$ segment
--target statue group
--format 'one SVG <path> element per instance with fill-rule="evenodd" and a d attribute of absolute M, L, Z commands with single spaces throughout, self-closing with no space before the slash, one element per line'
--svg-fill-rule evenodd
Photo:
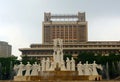
<path fill-rule="evenodd" d="M 77 65 L 78 76 L 79 75 L 98 75 L 97 69 L 98 69 L 102 70 L 102 66 L 97 64 L 96 63 L 94 60 L 93 64 L 88 64 L 88 62 L 87 60 L 85 64 L 80 63 L 82 62 L 80 61 Z"/>
<path fill-rule="evenodd" d="M 36 64 L 38 63 L 36 62 L 32 65 L 28 62 L 26 65 L 22 64 L 22 63 L 21 61 L 19 65 L 14 65 L 14 70 L 18 73 L 15 75 L 19 76 L 23 76 L 23 70 L 24 72 L 25 70 L 25 74 L 24 75 L 27 76 L 37 76 L 39 71 L 40 71 L 40 67 L 41 69 L 40 65 Z"/>
<path fill-rule="evenodd" d="M 23 76 L 23 71 L 25 71 L 24 77 L 25 76 L 37 76 L 39 72 L 46 71 L 55 71 L 55 66 L 53 65 L 56 65 L 52 63 L 54 62 L 50 62 L 48 57 L 47 60 L 43 59 L 41 63 L 41 65 L 36 63 L 36 62 L 32 65 L 28 62 L 26 65 L 22 64 L 22 63 L 21 61 L 19 65 L 15 65 L 14 68 L 14 70 L 18 70 L 17 75 L 18 76 Z M 78 63 L 76 69 L 75 68 L 75 61 L 72 57 L 72 60 L 69 60 L 68 57 L 65 63 L 61 63 L 61 69 L 60 67 L 61 71 L 76 71 L 77 68 L 78 74 L 79 75 L 98 75 L 97 69 L 101 69 L 102 71 L 102 66 L 101 65 L 97 65 L 94 60 L 93 64 L 88 64 L 88 62 L 87 60 L 85 64 L 80 63 L 82 62 L 81 61 Z M 66 67 L 65 65 L 66 62 Z"/>
<path fill-rule="evenodd" d="M 49 61 L 51 60 L 48 58 L 47 57 L 46 61 L 44 57 L 41 62 L 41 71 L 55 71 L 55 69 L 58 65 L 58 68 L 62 71 L 75 71 L 75 61 L 72 57 L 72 60 L 70 60 L 67 58 L 66 62 L 64 60 L 63 60 L 60 62 Z M 64 64 L 66 63 L 66 65 Z"/>
<path fill-rule="evenodd" d="M 47 71 L 55 71 L 56 68 L 59 68 L 61 72 L 62 71 L 76 71 L 77 68 L 78 73 L 79 77 L 81 75 L 98 75 L 97 69 L 101 69 L 102 71 L 102 66 L 97 64 L 96 64 L 95 60 L 92 64 L 88 64 L 88 61 L 85 62 L 87 63 L 82 64 L 81 61 L 76 65 L 78 66 L 75 66 L 75 61 L 73 57 L 72 56 L 71 61 L 68 57 L 66 61 L 63 60 L 63 43 L 62 39 L 54 39 L 54 45 L 53 50 L 54 48 L 53 56 L 53 60 L 49 59 L 49 56 L 47 59 L 43 58 L 40 63 L 41 64 L 37 64 L 37 62 L 36 62 L 32 65 L 28 62 L 26 65 L 22 64 L 22 63 L 21 61 L 19 65 L 15 65 L 14 68 L 14 70 L 17 70 L 17 76 L 23 76 L 23 71 L 25 71 L 24 77 L 25 76 L 36 76 L 40 73 L 38 72 Z"/>

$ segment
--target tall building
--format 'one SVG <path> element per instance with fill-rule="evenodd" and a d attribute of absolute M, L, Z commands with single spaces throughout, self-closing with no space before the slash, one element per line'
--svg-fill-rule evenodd
<path fill-rule="evenodd" d="M 64 39 L 63 40 L 63 53 L 66 54 L 72 54 L 72 56 L 77 57 L 77 55 L 81 54 L 81 52 L 94 52 L 96 56 L 98 54 L 105 55 L 109 55 L 109 53 L 113 52 L 117 54 L 119 54 L 120 52 L 120 41 L 88 41 L 87 21 L 86 20 L 85 13 L 81 13 L 79 11 L 77 15 L 54 15 L 50 13 L 44 13 L 44 19 L 42 27 L 43 25 L 43 43 L 41 44 L 32 44 L 31 43 L 30 48 L 22 48 L 18 49 L 22 52 L 22 56 L 26 55 L 31 58 L 38 58 L 36 59 L 41 60 L 42 57 L 52 57 L 53 53 L 53 39 L 58 38 Z"/>
<path fill-rule="evenodd" d="M 53 39 L 58 38 L 64 39 L 63 40 L 63 42 L 66 43 L 71 43 L 82 42 L 86 42 L 88 41 L 87 28 L 87 22 L 85 18 L 86 18 L 85 15 L 85 13 L 81 13 L 79 11 L 77 15 L 53 15 L 50 13 L 44 13 L 44 17 L 43 28 L 43 43 L 52 43 L 53 41 Z"/>
<path fill-rule="evenodd" d="M 11 56 L 11 52 L 12 48 L 11 50 L 11 45 L 10 45 L 6 42 L 0 41 L 0 57 L 7 57 Z"/>

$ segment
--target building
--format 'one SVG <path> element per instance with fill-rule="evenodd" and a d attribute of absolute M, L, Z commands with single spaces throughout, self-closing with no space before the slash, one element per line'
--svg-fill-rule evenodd
<path fill-rule="evenodd" d="M 22 52 L 22 56 L 26 55 L 31 58 L 35 57 L 36 58 L 39 60 L 41 60 L 42 57 L 52 57 L 53 51 L 53 39 L 58 38 L 64 39 L 63 40 L 63 53 L 66 54 L 71 54 L 75 57 L 82 52 L 86 51 L 89 52 L 93 52 L 97 55 L 98 54 L 105 55 L 109 55 L 110 52 L 115 52 L 113 53 L 119 54 L 120 50 L 120 41 L 88 41 L 87 21 L 86 20 L 85 13 L 81 13 L 79 11 L 77 15 L 53 15 L 50 13 L 44 13 L 44 19 L 42 27 L 43 29 L 43 43 L 41 44 L 32 44 L 31 43 L 30 48 L 22 48 L 18 49 Z"/>
<path fill-rule="evenodd" d="M 11 56 L 11 51 L 12 49 L 11 48 L 13 47 L 6 42 L 0 41 L 0 57 L 7 57 Z"/>
<path fill-rule="evenodd" d="M 43 43 L 52 43 L 53 41 L 53 39 L 58 38 L 64 39 L 63 40 L 63 42 L 66 43 L 71 43 L 82 42 L 86 42 L 88 41 L 87 30 L 87 22 L 85 18 L 85 13 L 82 13 L 78 12 L 78 15 L 53 15 L 50 13 L 44 13 L 44 17 L 43 28 Z"/>

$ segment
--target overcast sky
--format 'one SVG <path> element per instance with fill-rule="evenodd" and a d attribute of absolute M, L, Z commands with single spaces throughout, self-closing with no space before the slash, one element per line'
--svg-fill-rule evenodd
<path fill-rule="evenodd" d="M 0 41 L 5 41 L 12 45 L 12 54 L 17 56 L 21 55 L 20 51 L 17 49 L 21 48 L 30 47 L 28 46 L 32 43 L 41 43 L 42 41 L 42 24 L 44 13 L 45 12 L 50 12 L 54 14 L 76 14 L 79 12 L 86 12 L 86 19 L 88 22 L 88 40 L 91 41 L 97 41 L 119 41 L 120 39 L 120 0 L 0 0 Z"/>

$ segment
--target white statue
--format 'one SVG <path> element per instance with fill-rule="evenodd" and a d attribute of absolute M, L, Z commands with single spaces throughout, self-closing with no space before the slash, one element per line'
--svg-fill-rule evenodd
<path fill-rule="evenodd" d="M 27 65 L 25 66 L 26 72 L 25 71 L 25 76 L 30 76 L 31 66 L 30 62 L 27 62 Z"/>
<path fill-rule="evenodd" d="M 65 62 L 63 61 L 65 60 L 61 61 L 61 66 L 60 67 L 62 71 L 66 71 Z"/>
<path fill-rule="evenodd" d="M 40 63 L 38 66 L 38 71 L 42 71 L 40 70 L 42 69 Z"/>
<path fill-rule="evenodd" d="M 71 63 L 71 71 L 75 71 L 75 61 L 72 56 Z"/>
<path fill-rule="evenodd" d="M 63 46 L 63 40 L 61 39 L 59 39 L 59 45 L 61 49 Z"/>
<path fill-rule="evenodd" d="M 51 65 L 50 69 L 54 69 L 53 68 L 55 69 L 58 64 L 58 67 L 60 67 L 62 63 L 63 59 L 63 49 L 62 45 L 63 47 L 62 39 L 57 38 L 59 39 L 54 39 L 54 49 L 53 47 L 54 51 L 53 56 L 54 68 L 52 64 Z"/>
<path fill-rule="evenodd" d="M 42 70 L 43 71 L 45 71 L 45 61 L 46 63 L 45 58 L 43 58 L 41 62 Z"/>
<path fill-rule="evenodd" d="M 97 65 L 95 60 L 92 65 L 92 75 L 98 75 L 97 68 L 102 70 L 102 69 L 101 65 Z"/>
<path fill-rule="evenodd" d="M 15 76 L 18 72 L 18 68 L 19 69 L 17 64 L 15 64 L 13 70 L 14 68 L 15 74 Z"/>
<path fill-rule="evenodd" d="M 60 61 L 63 61 L 63 52 L 61 52 L 60 57 Z"/>
<path fill-rule="evenodd" d="M 38 71 L 39 67 L 36 61 L 34 65 L 33 63 L 32 69 L 31 76 L 37 76 L 38 75 Z"/>
<path fill-rule="evenodd" d="M 92 75 L 98 75 L 97 68 L 96 70 L 97 65 L 95 61 L 94 60 L 92 67 L 92 71 L 93 69 Z"/>
<path fill-rule="evenodd" d="M 88 62 L 87 60 L 85 65 L 84 63 L 84 75 L 91 75 L 90 68 L 90 67 L 88 63 Z"/>
<path fill-rule="evenodd" d="M 23 76 L 23 73 L 22 73 L 25 69 L 24 70 L 24 66 L 21 61 L 20 64 L 18 66 L 19 70 L 18 71 L 17 76 Z"/>
<path fill-rule="evenodd" d="M 51 67 L 50 65 L 49 71 L 54 71 L 55 69 L 55 63 L 53 62 L 51 62 Z"/>
<path fill-rule="evenodd" d="M 60 51 L 58 49 L 56 57 L 56 62 L 59 63 L 60 63 Z"/>
<path fill-rule="evenodd" d="M 66 64 L 67 70 L 70 71 L 70 61 L 68 57 L 67 56 Z"/>
<path fill-rule="evenodd" d="M 57 47 L 57 39 L 52 40 L 54 41 L 53 44 L 54 42 L 54 47 Z"/>
<path fill-rule="evenodd" d="M 79 75 L 83 75 L 83 65 L 81 64 L 81 60 L 77 65 L 78 76 Z"/>
<path fill-rule="evenodd" d="M 46 61 L 46 71 L 48 71 L 50 67 L 50 61 L 49 56 Z"/>
<path fill-rule="evenodd" d="M 53 56 L 54 63 L 56 60 L 56 56 L 57 56 L 55 52 L 57 51 L 54 51 Z"/>

